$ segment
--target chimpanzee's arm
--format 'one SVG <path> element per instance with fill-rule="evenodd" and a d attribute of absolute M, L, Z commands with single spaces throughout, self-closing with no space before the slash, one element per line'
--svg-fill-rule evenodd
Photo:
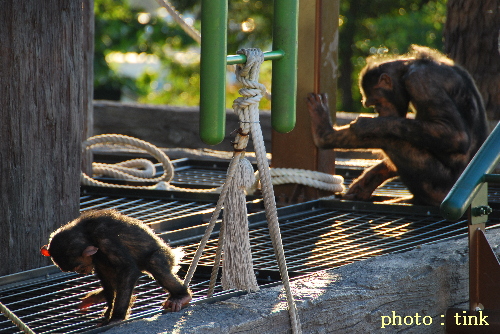
<path fill-rule="evenodd" d="M 192 298 L 190 290 L 184 286 L 178 277 L 172 272 L 174 261 L 174 256 L 173 251 L 169 248 L 163 248 L 152 254 L 149 261 L 146 265 L 146 269 L 165 290 L 169 292 L 169 297 L 163 304 L 164 309 L 168 309 L 174 312 L 179 311 L 190 302 Z"/>
<path fill-rule="evenodd" d="M 342 148 L 385 148 L 387 145 L 387 140 L 383 138 L 369 137 L 371 138 L 360 136 L 350 127 L 353 124 L 340 127 L 332 127 L 329 112 L 327 98 L 325 94 L 314 94 L 312 93 L 308 95 L 308 108 L 311 118 L 312 135 L 316 146 L 323 149 Z"/>
<path fill-rule="evenodd" d="M 416 147 L 437 152 L 447 152 L 466 153 L 469 147 L 470 140 L 467 132 L 464 126 L 457 126 L 447 119 L 437 119 L 429 121 L 423 121 L 415 119 L 409 119 L 390 117 L 369 118 L 361 117 L 351 124 L 350 128 L 360 139 L 378 138 L 383 137 L 388 138 L 401 139 L 407 141 Z"/>

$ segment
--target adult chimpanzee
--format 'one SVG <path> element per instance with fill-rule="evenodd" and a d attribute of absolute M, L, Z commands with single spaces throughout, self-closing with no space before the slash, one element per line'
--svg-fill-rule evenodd
<path fill-rule="evenodd" d="M 398 175 L 413 195 L 412 203 L 435 206 L 439 205 L 487 136 L 486 116 L 482 100 L 472 79 L 466 71 L 435 50 L 414 45 L 408 55 L 390 58 L 381 56 L 368 58 L 366 67 L 360 72 L 360 87 L 365 107 L 374 106 L 379 117 L 360 117 L 348 125 L 341 127 L 332 127 L 329 115 L 326 96 L 322 94 L 309 94 L 308 99 L 308 107 L 312 121 L 312 130 L 315 144 L 320 148 L 326 149 L 337 148 L 378 148 L 383 150 L 385 154 L 382 162 L 366 170 L 359 178 L 354 181 L 345 195 L 345 199 L 367 200 L 377 187 L 389 179 Z M 416 112 L 415 119 L 406 118 L 409 106 Z"/>
<path fill-rule="evenodd" d="M 178 260 L 182 257 L 182 251 L 172 249 L 147 226 L 138 220 L 128 217 L 114 210 L 101 210 L 97 211 L 86 211 L 81 216 L 58 229 L 51 235 L 49 245 L 43 246 L 40 252 L 46 256 L 51 256 L 54 263 L 63 271 L 74 271 L 84 274 L 89 274 L 95 271 L 101 281 L 103 288 L 92 292 L 83 299 L 81 308 L 86 308 L 92 304 L 103 301 L 107 302 L 108 307 L 104 315 L 103 325 L 123 320 L 127 317 L 131 303 L 133 289 L 142 271 L 151 274 L 158 283 L 170 293 L 169 297 L 164 303 L 164 308 L 178 311 L 191 300 L 191 292 L 186 288 L 175 274 Z"/>

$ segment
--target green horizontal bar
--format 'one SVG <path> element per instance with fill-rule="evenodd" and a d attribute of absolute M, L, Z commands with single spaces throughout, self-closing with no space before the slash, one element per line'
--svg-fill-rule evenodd
<path fill-rule="evenodd" d="M 445 219 L 453 221 L 460 219 L 470 205 L 473 199 L 479 190 L 479 185 L 488 179 L 493 178 L 497 179 L 496 176 L 488 175 L 500 162 L 500 122 L 492 132 L 483 144 L 462 174 L 441 204 L 440 209 L 442 215 Z"/>
<path fill-rule="evenodd" d="M 227 65 L 231 65 L 240 64 L 246 63 L 247 60 L 245 55 L 241 55 L 237 54 L 239 55 L 228 55 L 227 58 Z M 277 60 L 283 58 L 284 54 L 284 52 L 280 50 L 276 51 L 270 51 L 264 52 L 264 60 Z"/>

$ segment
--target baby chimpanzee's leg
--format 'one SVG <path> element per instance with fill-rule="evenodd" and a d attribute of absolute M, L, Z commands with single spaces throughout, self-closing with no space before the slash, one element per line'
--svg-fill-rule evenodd
<path fill-rule="evenodd" d="M 133 303 L 132 294 L 136 283 L 141 274 L 141 272 L 136 266 L 128 265 L 121 267 L 115 267 L 111 268 L 99 265 L 96 266 L 96 275 L 100 278 L 103 289 L 102 293 L 105 297 L 108 305 L 108 307 L 104 315 L 104 321 L 100 324 L 101 326 L 127 319 L 127 317 L 132 303 Z"/>
<path fill-rule="evenodd" d="M 101 288 L 88 293 L 84 298 L 83 298 L 79 307 L 80 309 L 85 310 L 91 306 L 102 302 L 107 302 L 107 299 L 103 289 Z M 108 306 L 110 310 L 109 303 L 108 305 Z"/>
<path fill-rule="evenodd" d="M 176 265 L 175 255 L 171 249 L 166 247 L 163 249 L 159 250 L 152 255 L 149 262 L 146 267 L 146 269 L 162 287 L 168 291 L 170 295 L 163 305 L 164 309 L 171 309 L 171 311 L 175 312 L 179 311 L 190 302 L 192 298 L 190 290 L 182 284 L 182 282 L 174 272 L 174 268 Z"/>

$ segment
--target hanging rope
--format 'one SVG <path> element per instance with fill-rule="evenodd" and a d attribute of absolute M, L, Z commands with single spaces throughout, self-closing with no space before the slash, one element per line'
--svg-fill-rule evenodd
<path fill-rule="evenodd" d="M 278 219 L 273 187 L 272 188 L 271 177 L 269 170 L 269 164 L 266 155 L 262 131 L 259 122 L 259 117 L 258 102 L 265 92 L 265 86 L 257 82 L 261 63 L 264 59 L 262 51 L 257 49 L 251 49 L 242 51 L 247 57 L 247 62 L 244 66 L 238 65 L 236 72 L 238 81 L 242 83 L 245 88 L 240 90 L 240 94 L 245 97 L 236 99 L 235 104 L 237 105 L 237 109 L 242 111 L 249 110 L 251 130 L 255 150 L 262 188 L 266 216 L 270 233 L 287 299 L 290 316 L 292 333 L 301 333 L 300 322 L 290 286 L 287 267 L 285 259 Z M 259 60 L 248 61 L 249 58 Z M 255 91 L 260 91 L 257 95 Z"/>
<path fill-rule="evenodd" d="M 219 198 L 204 235 L 200 241 L 200 243 L 194 256 L 184 280 L 184 286 L 188 287 L 193 276 L 204 249 L 212 232 L 216 222 L 219 216 L 226 198 L 230 184 L 230 182 L 234 176 L 236 169 L 238 166 L 239 161 L 242 157 L 241 152 L 235 152 L 228 168 L 226 179 L 225 183 L 223 184 L 221 192 Z M 216 266 L 218 263 L 216 260 Z M 220 255 L 219 260 L 220 262 Z"/>
<path fill-rule="evenodd" d="M 21 330 L 25 333 L 28 334 L 34 334 L 36 333 L 32 330 L 21 320 L 4 305 L 0 302 L 0 311 L 10 320 Z"/>
<path fill-rule="evenodd" d="M 221 282 L 224 290 L 235 289 L 247 291 L 258 291 L 259 289 L 254 271 L 250 245 L 246 199 L 246 193 L 245 189 L 252 185 L 255 178 L 252 165 L 247 159 L 241 159 L 236 174 L 231 183 L 229 196 L 227 198 L 223 215 L 224 244 L 219 248 L 223 249 L 224 257 L 224 263 Z"/>
<path fill-rule="evenodd" d="M 224 188 L 228 188 L 234 176 L 234 170 L 231 170 L 231 166 L 235 165 L 234 161 L 240 160 L 247 145 L 249 134 L 252 134 L 255 149 L 267 220 L 271 238 L 278 264 L 287 299 L 292 329 L 292 333 L 301 333 L 300 322 L 291 290 L 276 210 L 276 205 L 269 170 L 262 133 L 259 122 L 259 112 L 258 105 L 265 92 L 265 86 L 257 82 L 261 63 L 264 59 L 262 51 L 258 49 L 245 49 L 237 52 L 246 55 L 247 63 L 243 65 L 237 65 L 236 70 L 237 80 L 244 86 L 240 91 L 241 97 L 236 99 L 233 105 L 233 109 L 240 119 L 240 128 L 234 144 L 234 157 L 230 165 Z M 216 220 L 220 213 L 220 209 L 225 202 L 227 192 L 223 189 L 212 218 L 202 239 L 183 283 L 188 286 L 209 237 L 212 232 Z M 210 285 L 213 292 L 220 259 L 221 248 L 225 241 L 221 240 L 219 244 Z M 219 240 L 223 239 L 224 234 L 227 233 L 227 221 L 223 220 L 222 235 L 219 236 Z"/>
<path fill-rule="evenodd" d="M 165 8 L 172 17 L 187 34 L 192 38 L 199 44 L 201 44 L 201 35 L 193 26 L 188 24 L 183 18 L 182 16 L 168 0 L 158 0 L 158 3 Z"/>

